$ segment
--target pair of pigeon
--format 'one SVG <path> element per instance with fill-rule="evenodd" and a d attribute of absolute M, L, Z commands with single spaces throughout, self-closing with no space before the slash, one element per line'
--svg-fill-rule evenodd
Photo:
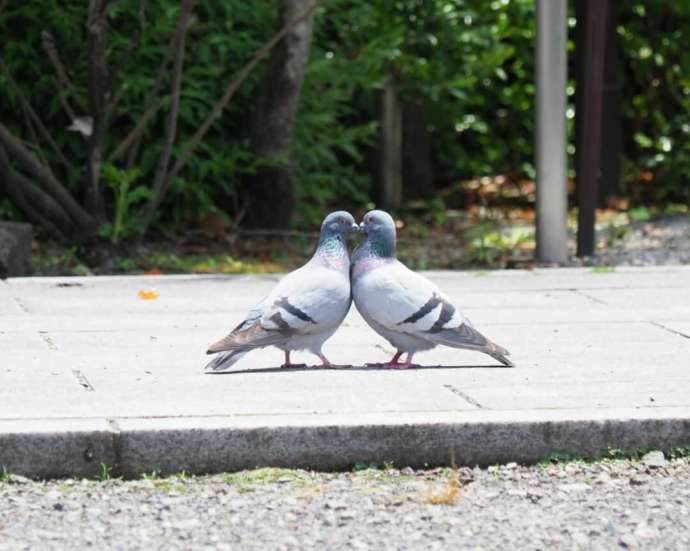
<path fill-rule="evenodd" d="M 388 340 L 398 350 L 390 361 L 378 366 L 401 369 L 411 367 L 414 353 L 442 345 L 479 351 L 491 356 L 506 366 L 512 366 L 508 351 L 480 334 L 433 282 L 409 269 L 396 259 L 396 227 L 390 215 L 379 209 L 367 213 L 359 227 L 350 213 L 341 210 L 330 214 L 322 222 L 318 247 L 308 263 L 285 276 L 230 334 L 209 347 L 207 354 L 218 354 L 206 367 L 206 371 L 225 371 L 247 353 L 258 348 L 274 346 L 285 352 L 285 362 L 281 367 L 297 367 L 289 361 L 292 350 L 307 350 L 319 357 L 324 367 L 335 367 L 322 352 L 323 343 L 332 336 L 347 315 L 353 299 L 360 314 L 374 330 Z M 350 262 L 346 240 L 348 234 L 361 230 L 367 237 L 355 251 Z M 403 362 L 399 360 L 404 352 L 407 356 Z"/>

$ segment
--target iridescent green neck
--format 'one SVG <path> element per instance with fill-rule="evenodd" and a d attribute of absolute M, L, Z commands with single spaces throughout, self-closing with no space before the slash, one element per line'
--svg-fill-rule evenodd
<path fill-rule="evenodd" d="M 328 264 L 339 265 L 345 260 L 349 260 L 347 247 L 342 236 L 339 234 L 326 234 L 321 236 L 315 256 Z"/>
<path fill-rule="evenodd" d="M 375 234 L 369 235 L 358 251 L 358 256 L 361 257 L 371 256 L 383 258 L 394 258 L 396 251 L 396 240 L 395 235 L 392 236 L 385 233 L 377 233 Z"/>

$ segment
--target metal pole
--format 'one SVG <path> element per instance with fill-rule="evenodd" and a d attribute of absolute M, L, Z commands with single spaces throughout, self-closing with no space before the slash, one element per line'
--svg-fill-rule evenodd
<path fill-rule="evenodd" d="M 567 31 L 567 0 L 537 0 L 537 32 L 536 65 L 537 101 L 536 124 L 536 167 L 537 173 L 536 202 L 537 208 L 536 225 L 537 259 L 544 262 L 564 262 L 567 258 L 567 182 L 566 127 Z"/>

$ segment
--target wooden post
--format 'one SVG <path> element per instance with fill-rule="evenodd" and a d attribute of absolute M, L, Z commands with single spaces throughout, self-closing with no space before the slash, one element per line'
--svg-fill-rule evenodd
<path fill-rule="evenodd" d="M 598 197 L 598 183 L 600 175 L 602 139 L 602 109 L 603 103 L 607 13 L 609 8 L 609 0 L 587 1 L 584 19 L 584 53 L 580 52 L 584 61 L 584 80 L 576 84 L 582 87 L 581 104 L 581 119 L 582 123 L 576 146 L 578 150 L 576 173 L 576 181 L 578 208 L 577 256 L 591 256 L 594 251 L 595 226 Z"/>
<path fill-rule="evenodd" d="M 536 159 L 537 179 L 536 196 L 537 218 L 536 222 L 537 260 L 544 262 L 564 262 L 567 258 L 567 187 L 566 126 L 565 112 L 566 106 L 567 49 L 567 0 L 537 0 L 537 31 L 536 60 L 537 103 L 536 124 Z"/>
<path fill-rule="evenodd" d="M 381 174 L 381 190 L 380 197 L 382 209 L 394 209 L 400 207 L 402 203 L 402 107 L 392 82 L 388 80 L 384 89 L 382 100 L 382 151 Z"/>

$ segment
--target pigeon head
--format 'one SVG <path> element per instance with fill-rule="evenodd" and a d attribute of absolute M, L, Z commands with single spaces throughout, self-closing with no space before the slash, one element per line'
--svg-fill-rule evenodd
<path fill-rule="evenodd" d="M 355 222 L 354 217 L 346 211 L 335 211 L 326 216 L 321 226 L 321 240 L 334 236 L 341 236 L 342 238 L 346 238 L 348 234 L 359 230 L 359 226 Z"/>
<path fill-rule="evenodd" d="M 396 241 L 396 230 L 395 223 L 392 217 L 384 211 L 378 210 L 372 210 L 365 214 L 360 225 L 360 231 L 365 233 L 370 244 L 372 252 L 378 256 L 387 257 L 391 257 L 395 255 Z"/>

